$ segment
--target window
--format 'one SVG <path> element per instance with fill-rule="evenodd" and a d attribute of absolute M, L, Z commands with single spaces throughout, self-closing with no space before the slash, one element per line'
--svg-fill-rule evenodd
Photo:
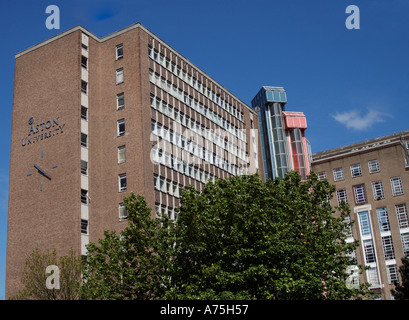
<path fill-rule="evenodd" d="M 81 83 L 81 89 L 82 93 L 87 94 L 87 82 L 82 80 Z"/>
<path fill-rule="evenodd" d="M 88 58 L 84 56 L 81 56 L 81 66 L 86 69 L 87 69 L 87 62 Z"/>
<path fill-rule="evenodd" d="M 120 93 L 118 94 L 117 95 L 117 110 L 123 109 L 125 107 L 124 102 L 124 93 Z"/>
<path fill-rule="evenodd" d="M 380 170 L 379 164 L 378 160 L 373 160 L 368 162 L 369 172 L 372 173 L 379 172 Z"/>
<path fill-rule="evenodd" d="M 398 221 L 399 227 L 400 229 L 409 227 L 409 223 L 407 211 L 405 203 L 400 205 L 396 205 L 395 208 L 396 213 Z"/>
<path fill-rule="evenodd" d="M 334 169 L 333 172 L 334 180 L 337 181 L 342 180 L 344 179 L 343 170 L 342 168 L 337 168 L 339 169 Z"/>
<path fill-rule="evenodd" d="M 81 203 L 84 204 L 88 204 L 88 193 L 87 195 L 88 191 L 87 190 L 81 189 Z"/>
<path fill-rule="evenodd" d="M 119 68 L 121 69 L 116 70 L 116 83 L 119 84 L 124 82 L 124 73 L 123 68 Z"/>
<path fill-rule="evenodd" d="M 324 171 L 325 172 L 321 172 L 317 174 L 318 176 L 318 180 L 321 181 L 325 180 L 326 178 L 326 172 Z"/>
<path fill-rule="evenodd" d="M 81 106 L 81 118 L 85 120 L 87 120 L 88 112 L 88 108 L 84 106 Z"/>
<path fill-rule="evenodd" d="M 126 206 L 122 203 L 120 204 L 119 205 L 119 217 L 120 221 L 127 220 L 127 211 Z"/>
<path fill-rule="evenodd" d="M 402 233 L 401 235 L 401 239 L 403 250 L 403 254 L 408 257 L 409 257 L 409 233 Z"/>
<path fill-rule="evenodd" d="M 359 221 L 359 225 L 362 237 L 363 236 L 370 236 L 372 235 L 371 226 L 369 215 L 369 213 L 368 211 L 358 212 Z"/>
<path fill-rule="evenodd" d="M 374 268 L 370 268 L 366 271 L 367 275 L 367 280 L 369 284 L 370 282 L 371 287 L 369 288 L 379 287 L 380 285 L 379 277 L 378 275 L 378 271 L 376 267 L 372 267 Z"/>
<path fill-rule="evenodd" d="M 376 262 L 376 258 L 374 246 L 372 239 L 368 239 L 363 241 L 363 245 L 365 256 L 365 261 L 367 264 Z"/>
<path fill-rule="evenodd" d="M 125 119 L 121 119 L 117 121 L 117 132 L 118 136 L 121 136 L 125 134 Z"/>
<path fill-rule="evenodd" d="M 88 46 L 83 43 L 81 45 L 84 50 L 88 51 Z"/>
<path fill-rule="evenodd" d="M 120 44 L 116 46 L 116 60 L 118 60 L 122 58 L 123 58 L 123 44 Z"/>
<path fill-rule="evenodd" d="M 398 271 L 397 265 L 395 264 L 391 264 L 393 265 L 387 265 L 386 268 L 387 268 L 388 282 L 389 284 L 393 284 L 397 282 L 399 282 Z"/>
<path fill-rule="evenodd" d="M 343 200 L 347 205 L 348 202 L 346 189 L 339 189 L 341 190 L 337 190 L 337 197 L 338 205 L 342 205 L 341 204 Z"/>
<path fill-rule="evenodd" d="M 121 192 L 126 191 L 127 187 L 126 174 L 121 174 L 118 176 L 119 182 L 119 192 Z"/>
<path fill-rule="evenodd" d="M 81 219 L 81 234 L 83 234 L 87 235 L 88 233 L 88 221 L 84 219 Z"/>
<path fill-rule="evenodd" d="M 377 181 L 379 182 L 373 182 L 372 185 L 373 192 L 374 198 L 375 200 L 379 200 L 384 198 L 384 193 L 382 181 Z"/>
<path fill-rule="evenodd" d="M 88 162 L 83 160 L 81 160 L 81 174 L 86 175 L 88 174 Z"/>
<path fill-rule="evenodd" d="M 378 208 L 377 211 L 378 221 L 380 228 L 380 232 L 383 232 L 390 231 L 390 227 L 387 209 L 385 208 Z"/>
<path fill-rule="evenodd" d="M 356 165 L 351 165 L 350 167 L 351 171 L 351 175 L 352 177 L 356 177 L 361 176 L 362 172 L 361 173 L 361 168 L 360 164 L 354 164 Z"/>
<path fill-rule="evenodd" d="M 363 203 L 367 202 L 366 201 L 366 198 L 364 184 L 359 185 L 353 186 L 354 193 L 355 197 L 355 200 L 356 204 Z"/>
<path fill-rule="evenodd" d="M 81 146 L 86 147 L 87 147 L 87 134 L 83 133 L 81 133 Z"/>
<path fill-rule="evenodd" d="M 392 237 L 390 236 L 385 236 L 383 237 L 382 238 L 382 243 L 384 254 L 385 260 L 390 260 L 395 259 L 394 247 L 393 244 Z"/>
<path fill-rule="evenodd" d="M 122 146 L 118 147 L 118 162 L 119 164 L 122 163 L 126 162 L 126 148 L 125 146 Z"/>
<path fill-rule="evenodd" d="M 403 194 L 403 189 L 400 176 L 395 178 L 390 178 L 392 191 L 393 196 L 395 196 Z"/>

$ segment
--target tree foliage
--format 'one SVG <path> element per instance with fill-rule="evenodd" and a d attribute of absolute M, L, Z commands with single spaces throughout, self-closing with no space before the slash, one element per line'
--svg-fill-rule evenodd
<path fill-rule="evenodd" d="M 83 285 L 82 290 L 84 298 L 89 299 L 152 299 L 164 296 L 165 291 L 169 289 L 169 270 L 173 238 L 172 235 L 173 225 L 167 217 L 151 219 L 151 210 L 147 205 L 145 199 L 140 195 L 136 196 L 132 194 L 124 199 L 124 204 L 127 208 L 129 224 L 120 234 L 106 231 L 105 238 L 99 240 L 98 244 L 90 243 L 87 247 L 88 251 L 86 267 L 83 274 Z"/>
<path fill-rule="evenodd" d="M 98 244 L 88 244 L 87 267 L 84 272 L 83 297 L 94 299 L 350 299 L 366 292 L 365 285 L 355 289 L 347 286 L 346 280 L 350 274 L 346 271 L 348 266 L 355 264 L 350 255 L 357 246 L 357 242 L 347 243 L 345 238 L 352 223 L 345 221 L 350 209 L 344 204 L 336 212 L 327 201 L 336 189 L 326 181 L 319 181 L 314 173 L 304 182 L 297 172 L 291 172 L 283 179 L 277 179 L 264 182 L 256 175 L 238 176 L 208 182 L 200 194 L 192 186 L 183 192 L 177 221 L 173 223 L 167 217 L 159 216 L 153 218 L 144 198 L 133 194 L 124 199 L 128 212 L 129 225 L 119 234 L 107 231 Z"/>
<path fill-rule="evenodd" d="M 81 257 L 72 250 L 65 256 L 58 257 L 56 250 L 48 250 L 44 252 L 37 248 L 29 256 L 26 261 L 22 279 L 23 289 L 19 291 L 17 295 L 10 299 L 14 300 L 75 300 L 80 299 L 80 293 L 81 261 Z M 59 270 L 59 277 L 60 289 L 53 289 L 47 288 L 46 283 L 47 279 L 51 274 L 46 273 L 47 266 L 56 265 Z"/>

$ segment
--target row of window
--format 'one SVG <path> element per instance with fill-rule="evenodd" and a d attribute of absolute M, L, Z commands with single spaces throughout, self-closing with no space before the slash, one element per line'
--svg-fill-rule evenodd
<path fill-rule="evenodd" d="M 362 171 L 361 166 L 360 164 L 355 164 L 350 166 L 350 169 L 351 177 L 358 177 L 362 175 Z M 377 160 L 372 160 L 368 162 L 368 165 L 369 173 L 375 173 L 380 171 L 379 161 Z M 333 170 L 333 175 L 334 181 L 339 181 L 344 179 L 344 172 L 342 166 L 341 168 L 337 168 Z M 326 178 L 326 171 L 318 173 L 318 177 L 321 181 L 322 180 Z"/>
<path fill-rule="evenodd" d="M 367 202 L 367 199 L 365 189 L 365 184 L 361 184 L 353 186 L 353 189 L 355 201 L 356 204 L 362 204 Z M 403 189 L 402 182 L 400 177 L 390 178 L 392 196 L 398 196 L 404 194 Z M 383 183 L 382 181 L 371 182 L 374 200 L 380 200 L 385 198 Z M 346 188 L 336 190 L 338 206 L 342 202 L 349 203 Z"/>
<path fill-rule="evenodd" d="M 224 118 L 216 112 L 201 103 L 197 100 L 183 92 L 183 90 L 174 85 L 172 86 L 171 82 L 166 82 L 164 78 L 159 78 L 159 75 L 155 74 L 155 76 L 151 70 L 149 75 L 150 81 L 163 90 L 172 96 L 190 107 L 197 112 L 201 114 L 214 123 L 226 130 L 235 135 L 240 139 L 244 141 L 246 140 L 246 138 L 244 130 L 240 130 L 232 123 Z"/>
<path fill-rule="evenodd" d="M 211 174 L 204 170 L 200 169 L 192 164 L 188 164 L 187 162 L 180 159 L 171 154 L 165 152 L 155 147 L 152 150 L 152 159 L 154 164 L 161 164 L 170 168 L 176 171 L 200 182 L 205 183 L 209 180 L 214 180 L 214 175 Z"/>
<path fill-rule="evenodd" d="M 180 188 L 182 188 L 183 187 L 176 182 L 175 182 L 162 176 L 158 176 L 157 174 L 154 174 L 154 187 L 155 189 L 168 194 L 177 198 L 180 198 Z"/>
<path fill-rule="evenodd" d="M 222 98 L 195 78 L 165 57 L 156 50 L 149 46 L 148 49 L 148 56 L 179 78 L 199 92 L 231 114 L 238 119 L 244 122 L 244 114 L 236 108 Z"/>
<path fill-rule="evenodd" d="M 231 174 L 236 175 L 240 173 L 242 169 L 238 166 L 211 151 L 213 146 L 210 142 L 204 147 L 200 144 L 188 139 L 172 130 L 162 126 L 162 124 L 153 120 L 152 121 L 152 133 L 158 136 L 164 140 L 179 148 L 188 152 L 195 156 L 199 159 L 203 160 L 217 167 L 230 173 Z M 171 146 L 167 147 L 162 141 L 160 144 L 163 149 L 172 149 Z M 178 151 L 174 150 L 176 152 Z"/>
<path fill-rule="evenodd" d="M 178 123 L 190 129 L 194 132 L 204 137 L 223 148 L 229 148 L 228 151 L 243 159 L 245 156 L 245 150 L 243 149 L 246 145 L 245 140 L 245 129 L 239 129 L 230 125 L 229 123 L 226 124 L 223 119 L 222 129 L 217 129 L 213 130 L 205 127 L 205 125 L 195 120 L 182 112 L 156 97 L 151 94 L 151 107 L 156 110 L 157 110 Z M 244 138 L 239 140 L 239 136 Z M 229 137 L 226 142 L 225 137 Z"/>
<path fill-rule="evenodd" d="M 386 264 L 386 269 L 389 283 L 399 281 L 395 252 L 389 221 L 388 213 L 386 208 L 377 208 L 377 216 L 380 232 L 384 257 Z M 380 284 L 376 265 L 376 255 L 369 213 L 368 211 L 358 212 L 359 224 L 362 242 L 365 264 L 372 267 L 368 270 L 368 281 L 373 284 L 378 285 Z M 407 228 L 409 227 L 406 206 L 406 204 L 395 206 L 398 221 L 401 229 L 400 237 L 404 255 L 409 257 L 409 233 Z"/>

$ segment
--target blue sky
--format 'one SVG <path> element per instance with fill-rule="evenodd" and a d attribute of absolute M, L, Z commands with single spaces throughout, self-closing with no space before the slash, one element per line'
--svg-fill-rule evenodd
<path fill-rule="evenodd" d="M 17 0 L 0 2 L 0 28 L 2 43 L 0 54 L 1 73 L 0 82 L 0 135 L 0 300 L 4 298 L 7 220 L 7 209 L 12 102 L 13 96 L 14 54 L 77 25 L 81 25 L 98 36 L 102 37 L 137 22 L 141 23 L 250 106 L 250 102 L 262 85 L 282 86 L 286 89 L 288 98 L 287 110 L 304 112 L 307 117 L 308 127 L 306 134 L 312 145 L 312 152 L 317 152 L 409 129 L 409 1 L 405 0 L 318 0 L 201 0 L 109 0 Z M 60 12 L 60 30 L 48 30 L 45 25 L 47 5 L 58 5 Z M 347 5 L 357 5 L 360 11 L 360 29 L 350 30 L 345 27 Z"/>

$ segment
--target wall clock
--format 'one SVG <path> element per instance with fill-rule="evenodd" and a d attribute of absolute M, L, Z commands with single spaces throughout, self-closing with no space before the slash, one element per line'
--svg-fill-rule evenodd
<path fill-rule="evenodd" d="M 44 153 L 42 149 L 41 152 L 41 159 L 33 164 L 33 168 L 36 169 L 34 173 L 30 172 L 26 175 L 29 176 L 31 176 L 38 173 L 46 178 L 50 181 L 52 180 L 52 176 L 51 171 L 59 166 L 55 165 L 50 168 L 48 168 L 44 167 L 42 159 L 44 158 Z M 43 189 L 43 183 L 40 183 L 40 191 L 44 190 Z"/>

